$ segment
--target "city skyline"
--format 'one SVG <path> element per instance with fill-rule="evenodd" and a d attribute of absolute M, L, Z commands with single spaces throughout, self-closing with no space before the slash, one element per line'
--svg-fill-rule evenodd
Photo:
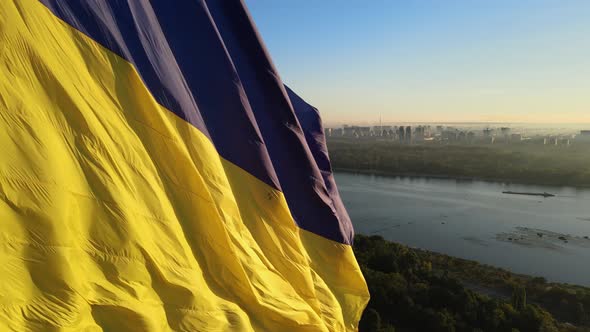
<path fill-rule="evenodd" d="M 320 109 L 325 122 L 331 124 L 372 122 L 381 116 L 384 122 L 486 122 L 509 123 L 590 123 L 590 22 L 586 19 L 590 13 L 590 1 L 528 0 L 516 2 L 505 0 L 472 2 L 455 0 L 442 3 L 431 0 L 417 2 L 377 1 L 368 3 L 323 1 L 319 3 L 307 0 L 289 3 L 266 0 L 246 0 L 247 4 L 283 80 L 309 102 Z"/>

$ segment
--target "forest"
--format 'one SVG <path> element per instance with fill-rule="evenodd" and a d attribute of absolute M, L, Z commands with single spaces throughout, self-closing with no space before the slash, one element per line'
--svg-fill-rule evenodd
<path fill-rule="evenodd" d="M 563 185 L 581 187 L 590 187 L 590 144 L 573 144 L 569 146 L 550 146 L 523 143 L 511 144 L 489 144 L 485 145 L 424 143 L 408 145 L 399 144 L 391 141 L 380 141 L 372 139 L 329 138 L 327 142 L 333 168 L 338 171 L 357 171 L 388 175 L 397 175 L 436 176 L 511 182 L 544 185 Z"/>
<path fill-rule="evenodd" d="M 440 332 L 482 331 L 503 332 L 569 331 L 574 332 L 588 331 L 589 317 L 585 309 L 590 299 L 590 289 L 565 285 L 549 284 L 543 279 L 514 275 L 507 271 L 486 266 L 473 262 L 411 248 L 385 240 L 379 236 L 356 235 L 354 243 L 354 251 L 367 282 L 371 295 L 371 299 L 358 327 L 361 332 L 425 331 Z M 476 280 L 481 284 L 493 287 L 501 292 L 509 291 L 506 297 L 485 295 L 470 289 L 466 286 L 469 280 Z M 551 309 L 555 314 L 550 313 L 547 308 Z M 561 319 L 555 318 L 556 313 Z"/>

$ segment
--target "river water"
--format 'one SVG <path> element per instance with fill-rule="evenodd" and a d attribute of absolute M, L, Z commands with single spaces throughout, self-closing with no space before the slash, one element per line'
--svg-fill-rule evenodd
<path fill-rule="evenodd" d="M 467 259 L 507 269 L 517 273 L 544 277 L 548 280 L 590 286 L 590 190 L 568 187 L 554 187 L 417 177 L 388 177 L 342 173 L 336 173 L 336 180 L 342 197 L 354 224 L 356 233 L 381 235 L 386 239 L 412 246 Z M 557 195 L 549 198 L 503 194 L 502 191 L 531 192 L 547 192 Z"/>

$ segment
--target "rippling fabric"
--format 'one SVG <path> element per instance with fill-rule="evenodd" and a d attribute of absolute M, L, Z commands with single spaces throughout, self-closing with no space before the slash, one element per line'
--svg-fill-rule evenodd
<path fill-rule="evenodd" d="M 354 331 L 369 296 L 351 248 L 352 228 L 333 181 L 317 110 L 284 87 L 243 4 L 239 1 L 55 0 L 0 0 L 0 331 Z"/>

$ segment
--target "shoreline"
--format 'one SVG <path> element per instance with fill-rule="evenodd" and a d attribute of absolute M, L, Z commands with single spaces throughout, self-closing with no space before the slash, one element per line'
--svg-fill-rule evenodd
<path fill-rule="evenodd" d="M 510 301 L 514 290 L 520 288 L 525 289 L 529 303 L 539 306 L 550 313 L 560 323 L 567 324 L 570 320 L 570 315 L 579 303 L 583 303 L 583 307 L 590 305 L 590 287 L 583 285 L 553 281 L 534 275 L 519 273 L 492 265 L 481 263 L 475 260 L 461 258 L 417 247 L 405 245 L 394 241 L 384 240 L 406 248 L 417 254 L 420 259 L 430 262 L 433 274 L 440 276 L 448 276 L 458 281 L 466 288 L 480 295 L 502 301 Z M 590 321 L 582 323 L 577 322 L 576 326 L 587 332 L 590 328 Z M 568 301 L 566 306 L 555 305 L 557 299 Z"/>
<path fill-rule="evenodd" d="M 348 168 L 332 167 L 333 172 L 372 175 L 388 177 L 416 177 L 447 180 L 470 181 L 477 181 L 493 183 L 511 184 L 515 184 L 536 186 L 559 187 L 561 188 L 568 187 L 579 189 L 590 189 L 590 184 L 558 184 L 554 182 L 536 182 L 518 181 L 511 179 L 480 177 L 459 176 L 440 174 L 431 174 L 408 172 L 397 172 L 369 169 L 358 169 Z"/>
<path fill-rule="evenodd" d="M 370 288 L 383 289 L 394 288 L 414 301 L 399 303 L 394 302 L 390 305 L 415 308 L 414 303 L 430 307 L 429 301 L 421 302 L 426 290 L 438 287 L 436 294 L 440 294 L 441 287 L 448 293 L 463 294 L 467 291 L 476 295 L 470 303 L 484 308 L 493 303 L 500 305 L 496 309 L 506 308 L 513 314 L 528 308 L 526 317 L 531 310 L 544 310 L 556 323 L 557 331 L 590 331 L 590 320 L 584 308 L 590 308 L 590 287 L 574 284 L 549 281 L 542 277 L 518 273 L 472 260 L 460 258 L 387 240 L 381 236 L 357 234 L 353 247 Z M 389 313 L 378 305 L 387 299 L 381 294 L 373 294 L 379 301 L 372 308 L 383 314 Z M 524 308 L 514 304 L 515 295 L 522 294 L 525 300 Z M 465 307 L 458 307 L 456 314 L 464 313 Z M 385 260 L 392 260 L 396 263 L 391 267 Z M 398 283 L 400 279 L 405 280 L 407 284 Z M 393 278 L 383 278 L 384 274 Z M 421 287 L 411 287 L 412 283 L 416 286 Z"/>
<path fill-rule="evenodd" d="M 544 278 L 544 283 L 550 287 L 550 285 L 573 289 L 582 289 L 590 292 L 590 288 L 589 286 L 572 283 L 562 282 L 547 279 L 543 277 L 527 274 L 514 272 L 509 269 L 489 264 L 482 263 L 476 260 L 462 258 L 418 247 L 409 246 L 394 241 L 386 240 L 388 241 L 400 244 L 406 246 L 411 249 L 424 255 L 438 258 L 442 260 L 450 260 L 463 263 L 467 265 L 477 266 L 477 268 L 495 273 L 498 272 L 510 275 L 512 279 L 530 282 L 531 280 Z M 498 290 L 506 291 L 509 289 L 496 285 L 491 285 L 490 283 L 480 279 L 468 278 L 459 274 L 451 269 L 448 270 L 458 278 L 463 281 L 474 283 L 484 286 L 497 289 Z"/>

